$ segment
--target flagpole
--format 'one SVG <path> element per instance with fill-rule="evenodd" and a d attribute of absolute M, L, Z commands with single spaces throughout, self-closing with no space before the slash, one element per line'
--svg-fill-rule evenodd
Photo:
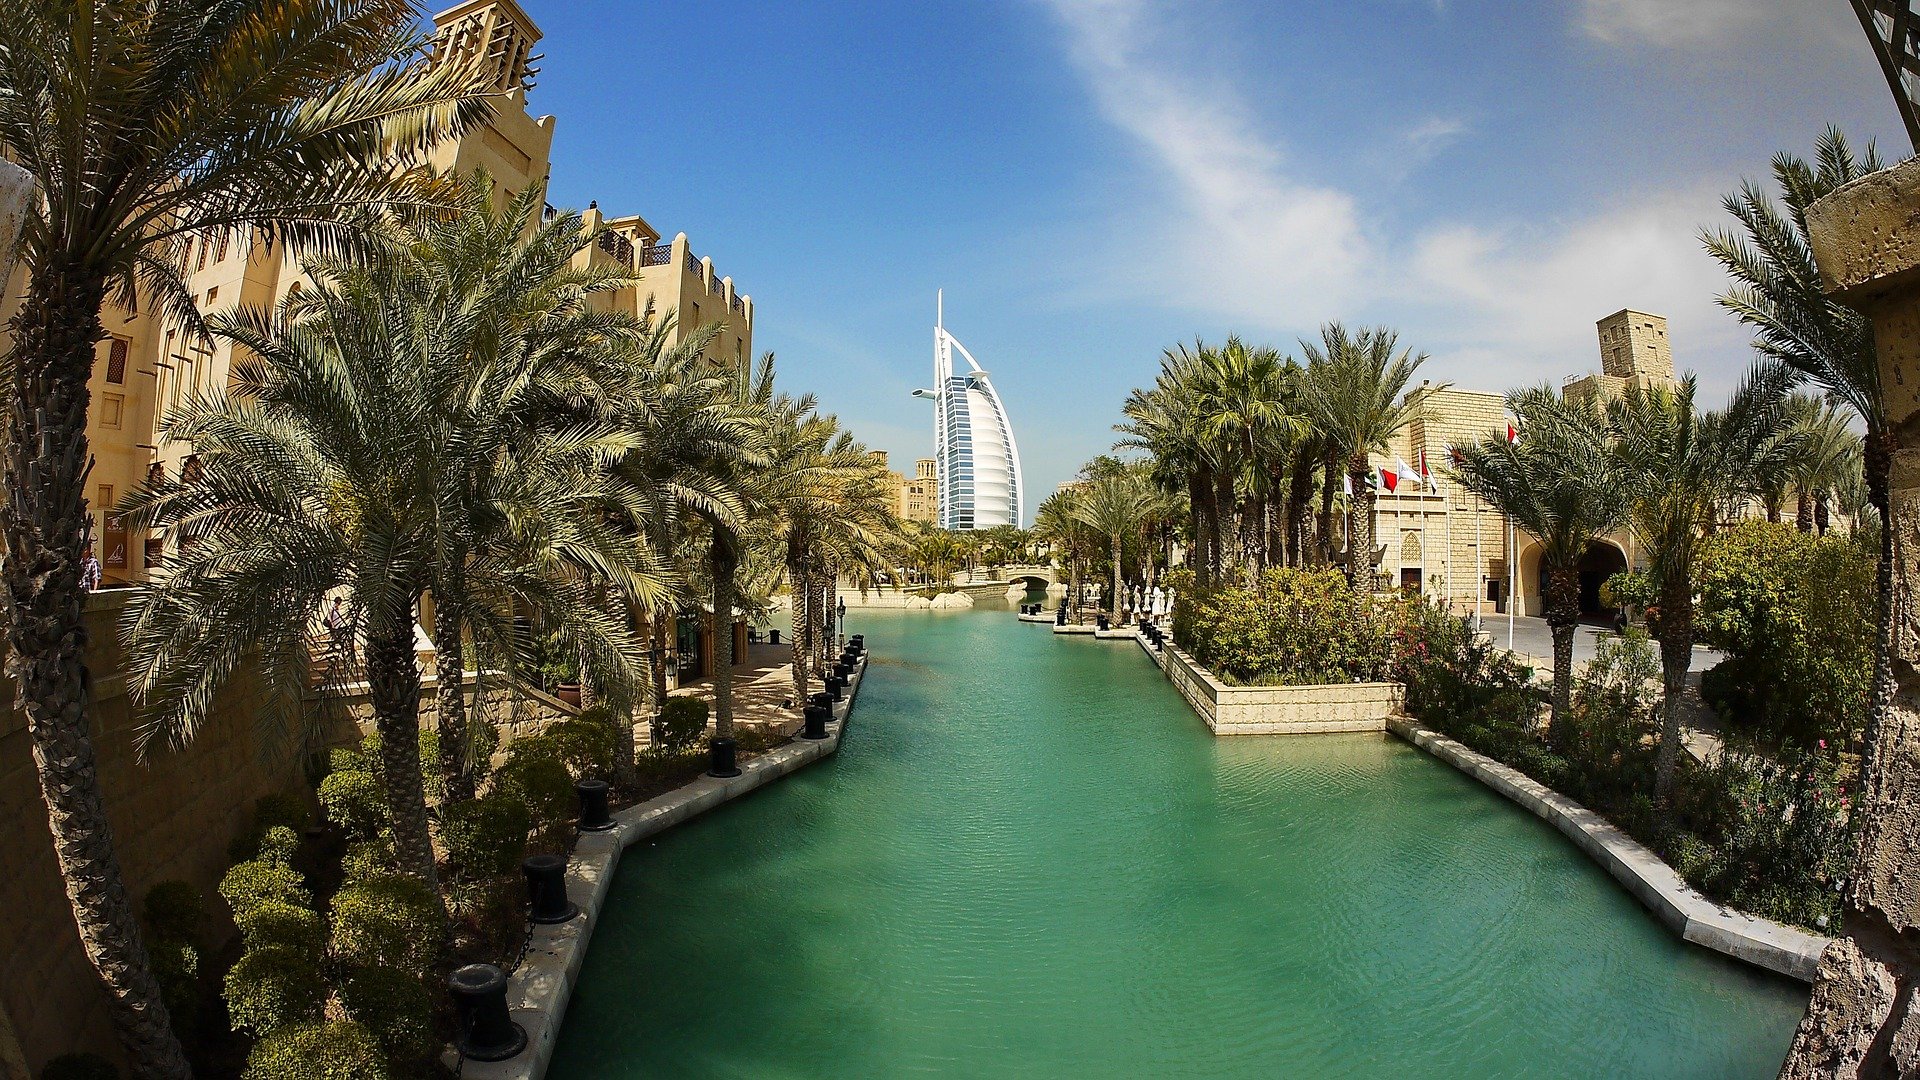
<path fill-rule="evenodd" d="M 1513 521 L 1508 518 L 1508 532 L 1507 551 L 1509 566 L 1508 612 L 1509 618 L 1509 652 L 1515 651 L 1515 618 L 1518 599 L 1517 584 L 1517 574 L 1518 564 Z"/>
<path fill-rule="evenodd" d="M 1480 631 L 1483 620 L 1483 610 L 1485 575 L 1484 571 L 1485 565 L 1483 557 L 1483 513 L 1477 493 L 1474 499 L 1476 530 L 1474 545 L 1476 569 L 1475 580 L 1476 599 L 1475 614 L 1475 630 Z"/>

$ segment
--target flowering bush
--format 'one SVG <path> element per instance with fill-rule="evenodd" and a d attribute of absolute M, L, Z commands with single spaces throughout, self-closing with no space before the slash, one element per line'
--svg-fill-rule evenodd
<path fill-rule="evenodd" d="M 1812 926 L 1830 925 L 1839 913 L 1839 883 L 1847 868 L 1850 798 L 1839 777 L 1837 758 L 1820 746 L 1810 753 L 1790 753 L 1778 760 L 1751 753 L 1730 751 L 1717 755 L 1704 766 L 1687 805 L 1693 828 L 1713 840 L 1682 873 L 1703 892 L 1757 915 Z"/>
<path fill-rule="evenodd" d="M 1400 598 L 1356 594 L 1338 571 L 1273 568 L 1260 573 L 1251 584 L 1228 584 L 1199 589 L 1188 575 L 1177 571 L 1172 583 L 1178 597 L 1173 626 L 1175 642 L 1227 683 L 1245 685 L 1280 685 L 1374 681 L 1389 677 L 1394 659 L 1395 634 L 1409 619 L 1409 602 Z"/>

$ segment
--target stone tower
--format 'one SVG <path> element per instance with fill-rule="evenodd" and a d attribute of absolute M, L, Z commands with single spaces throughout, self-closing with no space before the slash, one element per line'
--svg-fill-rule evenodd
<path fill-rule="evenodd" d="M 1666 318 L 1626 308 L 1598 321 L 1597 327 L 1605 375 L 1639 382 L 1643 386 L 1673 384 L 1675 376 Z"/>

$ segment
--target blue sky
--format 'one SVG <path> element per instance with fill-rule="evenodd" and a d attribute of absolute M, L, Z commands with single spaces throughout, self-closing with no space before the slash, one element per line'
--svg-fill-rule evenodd
<path fill-rule="evenodd" d="M 1827 122 L 1904 158 L 1904 137 L 1855 18 L 1840 0 L 1368 0 L 1200 3 L 1147 0 L 991 0 L 942 4 L 521 1 L 547 36 L 533 111 L 558 115 L 551 201 L 642 214 L 667 235 L 682 231 L 756 302 L 756 348 L 776 352 L 787 385 L 808 390 L 899 467 L 931 452 L 931 413 L 907 392 L 929 381 L 934 289 L 946 288 L 948 326 L 994 375 L 1017 429 L 1033 506 L 1091 455 L 1108 450 L 1126 391 L 1151 379 L 1161 350 L 1178 341 L 1238 334 L 1292 352 L 1326 320 L 1391 325 L 1432 358 L 1423 375 L 1495 391 L 1598 368 L 1593 320 L 1626 306 L 1669 315 L 1677 366 L 1697 370 L 1713 396 L 1725 393 L 1747 363 L 1746 335 L 1711 303 L 1723 280 L 1693 235 L 1722 216 L 1717 200 L 1783 148 L 1805 154 Z"/>

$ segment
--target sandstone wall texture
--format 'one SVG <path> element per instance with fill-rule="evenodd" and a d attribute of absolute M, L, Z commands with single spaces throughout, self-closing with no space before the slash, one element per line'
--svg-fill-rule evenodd
<path fill-rule="evenodd" d="M 1164 649 L 1164 668 L 1170 680 L 1215 735 L 1273 734 L 1307 734 L 1386 730 L 1388 719 L 1401 713 L 1404 701 L 1404 686 L 1390 682 L 1288 686 L 1237 687 L 1224 684 L 1183 651 L 1170 644 Z"/>

